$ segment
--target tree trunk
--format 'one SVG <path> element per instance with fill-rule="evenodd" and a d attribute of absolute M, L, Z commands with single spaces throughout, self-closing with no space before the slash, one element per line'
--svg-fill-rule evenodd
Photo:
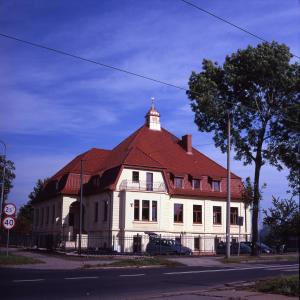
<path fill-rule="evenodd" d="M 261 160 L 261 155 L 258 155 L 255 162 L 255 166 L 254 187 L 253 207 L 252 216 L 252 255 L 257 256 L 258 254 L 257 244 L 258 238 L 258 225 L 259 205 L 260 198 L 259 183 L 260 171 L 262 163 Z"/>

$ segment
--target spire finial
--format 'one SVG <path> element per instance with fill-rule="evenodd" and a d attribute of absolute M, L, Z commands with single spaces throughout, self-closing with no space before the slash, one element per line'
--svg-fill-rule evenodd
<path fill-rule="evenodd" d="M 154 102 L 155 98 L 153 97 L 151 97 L 151 103 L 152 101 L 151 107 L 154 108 Z"/>

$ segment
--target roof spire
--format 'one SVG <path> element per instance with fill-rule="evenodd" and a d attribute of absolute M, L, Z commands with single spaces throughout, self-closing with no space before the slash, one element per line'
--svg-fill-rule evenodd
<path fill-rule="evenodd" d="M 146 115 L 146 125 L 150 128 L 148 129 L 159 131 L 161 130 L 160 120 L 160 116 L 159 112 L 155 109 L 154 104 L 155 97 L 151 97 L 151 107 L 147 114 Z"/>

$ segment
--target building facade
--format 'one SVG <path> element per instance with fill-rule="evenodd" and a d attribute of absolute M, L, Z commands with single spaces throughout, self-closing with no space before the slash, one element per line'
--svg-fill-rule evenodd
<path fill-rule="evenodd" d="M 80 187 L 82 182 L 83 199 L 82 204 L 82 246 L 97 249 L 108 248 L 121 252 L 144 251 L 148 241 L 149 233 L 178 240 L 184 245 L 195 251 L 206 252 L 215 252 L 216 241 L 225 239 L 226 223 L 226 169 L 192 147 L 192 135 L 186 135 L 179 139 L 161 127 L 159 114 L 153 105 L 146 115 L 146 123 L 112 150 L 92 149 L 78 156 L 58 172 L 45 184 L 41 198 L 34 207 L 34 229 L 38 244 L 50 243 L 65 247 L 75 247 L 78 243 L 80 212 Z M 241 178 L 231 173 L 231 229 L 232 239 L 237 239 L 240 233 L 241 240 L 249 240 L 251 231 L 250 216 L 250 209 L 242 200 L 242 183 Z M 238 225 L 238 217 L 243 217 L 243 226 Z"/>

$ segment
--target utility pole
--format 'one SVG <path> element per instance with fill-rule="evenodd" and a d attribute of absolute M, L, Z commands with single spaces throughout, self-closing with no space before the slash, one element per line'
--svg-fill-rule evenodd
<path fill-rule="evenodd" d="M 226 217 L 226 258 L 230 258 L 230 212 L 231 192 L 231 188 L 230 183 L 231 179 L 230 170 L 230 159 L 231 139 L 231 126 L 230 113 L 228 110 L 227 117 L 227 167 L 227 196 Z"/>
<path fill-rule="evenodd" d="M 83 161 L 81 158 L 80 163 L 80 210 L 79 215 L 80 213 L 79 222 L 79 237 L 78 250 L 78 254 L 81 255 L 82 233 L 82 215 L 83 195 Z"/>
<path fill-rule="evenodd" d="M 4 151 L 3 160 L 3 164 L 2 181 L 1 193 L 0 206 L 0 225 L 2 221 L 3 206 L 4 202 L 4 197 L 5 181 L 6 163 L 6 144 L 2 141 L 0 139 L 0 143 L 4 144 L 3 145 Z"/>

